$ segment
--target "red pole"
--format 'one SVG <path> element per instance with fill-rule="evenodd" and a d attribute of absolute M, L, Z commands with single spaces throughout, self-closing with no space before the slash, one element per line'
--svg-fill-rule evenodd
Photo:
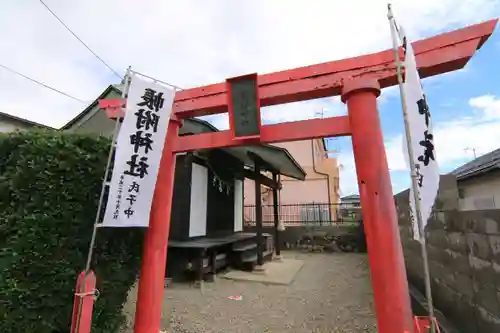
<path fill-rule="evenodd" d="M 146 232 L 145 239 L 137 299 L 134 333 L 158 333 L 160 330 L 161 316 L 164 290 L 164 279 L 165 275 L 168 240 L 169 235 L 172 197 L 173 193 L 175 164 L 175 154 L 171 151 L 178 136 L 178 130 L 180 126 L 180 122 L 172 118 L 168 123 L 168 128 L 157 180 L 150 216 L 150 221 L 149 226 Z"/>
<path fill-rule="evenodd" d="M 342 91 L 342 101 L 347 104 L 352 136 L 353 149 L 360 193 L 363 217 L 368 249 L 368 253 L 377 319 L 378 331 L 385 333 L 409 333 L 414 331 L 414 327 L 404 260 L 399 234 L 397 218 L 383 139 L 377 107 L 377 98 L 380 93 L 380 87 L 378 82 L 374 80 L 355 79 L 344 83 Z"/>

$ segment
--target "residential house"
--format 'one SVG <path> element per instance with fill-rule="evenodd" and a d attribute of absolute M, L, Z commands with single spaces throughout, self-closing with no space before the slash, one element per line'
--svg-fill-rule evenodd
<path fill-rule="evenodd" d="M 32 128 L 49 129 L 54 129 L 48 126 L 34 122 L 6 113 L 0 112 L 0 133 L 8 133 L 16 131 L 34 129 Z"/>
<path fill-rule="evenodd" d="M 307 175 L 305 181 L 298 181 L 282 176 L 282 187 L 279 197 L 279 201 L 282 219 L 286 223 L 314 220 L 319 220 L 323 222 L 331 222 L 336 220 L 339 197 L 339 168 L 336 159 L 328 157 L 324 139 L 307 140 L 279 143 L 274 145 L 286 149 L 305 171 Z M 255 185 L 253 181 L 247 179 L 244 186 L 246 207 L 245 211 L 247 220 L 254 220 L 254 214 L 251 210 L 255 203 Z M 263 186 L 261 190 L 263 203 L 263 220 L 269 223 L 273 219 L 271 206 L 272 202 L 272 192 Z"/>
<path fill-rule="evenodd" d="M 108 119 L 104 111 L 99 108 L 99 100 L 109 98 L 107 99 L 121 98 L 121 85 L 109 85 L 99 97 L 79 114 L 60 129 L 58 129 L 78 133 L 88 133 L 108 136 L 112 135 L 115 124 L 113 120 Z M 54 129 L 54 128 L 24 119 L 8 114 L 0 112 L 0 132 L 4 133 L 19 130 L 23 130 L 35 128 L 39 128 Z"/>
<path fill-rule="evenodd" d="M 100 96 L 79 114 L 60 129 L 63 130 L 78 133 L 94 134 L 112 137 L 116 122 L 108 118 L 106 114 L 99 106 L 99 99 L 113 99 L 121 97 L 121 85 L 109 85 Z"/>
<path fill-rule="evenodd" d="M 357 194 L 353 194 L 355 195 L 352 195 L 341 197 L 341 205 L 344 207 L 349 208 L 353 208 L 360 207 L 361 205 L 360 196 Z"/>
<path fill-rule="evenodd" d="M 500 209 L 500 148 L 491 152 L 481 156 L 459 167 L 447 174 L 440 176 L 440 185 L 438 197 L 446 198 L 437 203 L 438 209 L 451 210 L 457 209 L 461 211 L 483 210 L 496 209 Z"/>
<path fill-rule="evenodd" d="M 361 204 L 360 195 L 356 194 L 346 196 L 341 197 L 340 201 L 341 199 L 339 210 L 339 214 L 343 221 L 357 221 L 361 219 Z"/>
<path fill-rule="evenodd" d="M 466 211 L 471 210 L 496 209 L 500 208 L 500 148 L 489 153 L 479 157 L 467 163 L 451 172 L 456 177 L 458 190 L 459 201 L 458 205 L 460 210 Z"/>
<path fill-rule="evenodd" d="M 311 203 L 326 204 L 339 204 L 339 169 L 336 158 L 328 158 L 327 153 L 326 146 L 323 139 L 315 139 L 313 140 L 308 140 L 280 143 L 273 145 L 286 149 L 304 170 L 307 174 L 305 181 L 298 181 L 286 177 L 282 177 L 282 188 L 280 192 L 280 204 L 285 205 L 291 205 Z M 255 186 L 252 181 L 248 180 L 245 184 L 245 205 L 251 205 L 255 204 L 254 200 Z M 263 189 L 263 199 L 264 203 L 272 203 L 270 192 Z"/>

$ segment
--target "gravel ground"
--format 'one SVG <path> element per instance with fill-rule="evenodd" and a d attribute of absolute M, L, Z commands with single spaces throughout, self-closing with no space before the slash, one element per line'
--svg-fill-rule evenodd
<path fill-rule="evenodd" d="M 163 328 L 172 333 L 259 333 L 263 332 L 280 333 L 342 332 L 346 333 L 377 332 L 372 307 L 373 300 L 366 256 L 358 254 L 327 253 L 304 253 L 287 251 L 283 254 L 288 258 L 304 259 L 305 263 L 295 278 L 294 282 L 288 286 L 268 285 L 252 282 L 237 282 L 218 278 L 214 283 L 204 283 L 204 291 L 186 285 L 174 284 L 166 289 L 163 313 Z M 136 290 L 131 290 L 128 302 L 124 308 L 131 323 L 135 305 L 134 301 Z M 234 295 L 240 295 L 244 298 L 240 301 L 227 299 Z M 125 332 L 131 332 L 129 327 Z"/>

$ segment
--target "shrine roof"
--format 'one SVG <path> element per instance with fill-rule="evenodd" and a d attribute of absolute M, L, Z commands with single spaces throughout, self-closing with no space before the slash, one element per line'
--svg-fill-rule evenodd
<path fill-rule="evenodd" d="M 258 156 L 263 161 L 262 169 L 266 171 L 277 172 L 288 177 L 300 180 L 305 180 L 306 173 L 303 169 L 287 150 L 283 148 L 265 144 L 260 145 L 248 146 L 242 146 L 227 148 L 217 148 L 223 150 L 242 161 L 248 167 L 253 168 L 254 162 L 252 155 Z M 200 119 L 190 118 L 185 119 L 179 133 L 181 135 L 198 134 L 203 133 L 218 132 L 219 130 L 207 121 Z"/>

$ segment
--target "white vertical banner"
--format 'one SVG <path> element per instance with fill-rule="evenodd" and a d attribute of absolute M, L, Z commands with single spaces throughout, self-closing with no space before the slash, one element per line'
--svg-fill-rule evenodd
<path fill-rule="evenodd" d="M 147 227 L 149 223 L 150 211 L 161 158 L 175 94 L 175 90 L 151 81 L 147 81 L 133 73 L 128 95 L 124 119 L 117 138 L 117 144 L 113 170 L 106 209 L 102 226 L 107 227 Z"/>
<path fill-rule="evenodd" d="M 402 27 L 399 27 L 399 32 L 405 52 L 405 56 L 404 63 L 405 73 L 403 86 L 405 91 L 409 128 L 413 151 L 413 158 L 415 165 L 420 196 L 422 220 L 422 229 L 424 229 L 431 214 L 439 187 L 439 169 L 436 157 L 431 117 L 425 94 L 423 90 L 417 67 L 414 51 Z M 410 189 L 410 204 L 414 240 L 421 240 L 417 221 L 413 185 Z M 404 154 L 408 161 L 408 149 L 406 143 L 404 143 Z"/>

